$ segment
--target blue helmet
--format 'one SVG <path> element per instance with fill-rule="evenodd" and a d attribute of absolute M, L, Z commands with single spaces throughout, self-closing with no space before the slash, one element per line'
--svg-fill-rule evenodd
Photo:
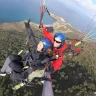
<path fill-rule="evenodd" d="M 46 38 L 42 38 L 40 41 L 44 44 L 44 48 L 45 50 L 52 47 L 52 44 L 50 40 Z"/>
<path fill-rule="evenodd" d="M 64 43 L 66 39 L 66 37 L 64 33 L 60 32 L 59 32 L 55 34 L 54 37 L 55 38 L 59 38 L 57 39 L 61 40 L 62 43 Z"/>

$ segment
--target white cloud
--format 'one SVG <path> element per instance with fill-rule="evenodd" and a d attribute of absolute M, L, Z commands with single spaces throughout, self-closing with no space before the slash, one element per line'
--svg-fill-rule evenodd
<path fill-rule="evenodd" d="M 96 4 L 93 3 L 92 0 L 74 0 L 77 2 L 82 6 L 82 10 L 83 8 L 85 12 L 84 13 L 92 18 L 93 18 L 93 17 L 96 13 Z"/>
<path fill-rule="evenodd" d="M 90 17 L 93 18 L 93 17 L 96 13 L 96 4 L 91 1 L 93 0 L 57 0 L 57 1 L 65 4 L 69 4 L 70 7 L 71 5 L 72 9 L 74 6 L 74 9 L 77 8 L 77 10 L 81 11 Z"/>
<path fill-rule="evenodd" d="M 78 2 L 84 7 L 90 11 L 96 12 L 96 5 L 94 4 L 93 4 L 92 0 L 75 0 Z"/>

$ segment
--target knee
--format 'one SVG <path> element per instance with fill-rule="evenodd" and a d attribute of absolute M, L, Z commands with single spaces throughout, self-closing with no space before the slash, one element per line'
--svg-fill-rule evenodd
<path fill-rule="evenodd" d="M 7 57 L 12 58 L 15 56 L 12 54 Z"/>
<path fill-rule="evenodd" d="M 17 55 L 14 55 L 12 54 L 8 56 L 11 61 L 17 60 L 21 60 L 21 56 Z"/>
<path fill-rule="evenodd" d="M 12 54 L 8 56 L 10 60 L 13 60 L 11 61 L 15 60 L 15 56 Z"/>

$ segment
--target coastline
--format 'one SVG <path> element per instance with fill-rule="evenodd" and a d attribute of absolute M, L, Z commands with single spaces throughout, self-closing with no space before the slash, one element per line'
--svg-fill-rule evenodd
<path fill-rule="evenodd" d="M 70 33 L 68 32 L 73 33 L 71 32 L 75 33 L 74 32 L 78 35 L 82 34 L 84 37 L 84 33 L 81 32 L 81 31 L 74 27 L 63 18 L 52 13 L 50 13 L 50 15 L 54 20 L 55 18 L 55 22 L 52 23 L 54 24 L 47 24 L 44 26 L 53 26 L 54 28 L 54 33 L 58 31 L 61 31 L 65 33 Z M 19 31 L 21 31 L 25 29 L 24 24 L 25 21 L 28 21 L 26 20 L 19 22 L 2 23 L 0 23 L 0 29 L 6 30 L 6 31 L 11 29 Z M 35 26 L 33 27 L 38 28 L 39 26 L 39 24 L 32 22 L 30 22 L 30 25 Z"/>

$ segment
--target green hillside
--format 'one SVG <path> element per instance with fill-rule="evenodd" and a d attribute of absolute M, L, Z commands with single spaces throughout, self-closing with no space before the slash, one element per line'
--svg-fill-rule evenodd
<path fill-rule="evenodd" d="M 65 57 L 63 65 L 60 70 L 53 74 L 52 75 L 54 94 L 55 92 L 55 96 L 96 96 L 92 94 L 95 92 L 96 88 L 96 78 L 95 80 L 96 74 L 96 48 L 93 48 L 90 43 L 86 42 L 79 46 L 84 46 L 84 50 L 82 51 L 78 57 L 72 57 L 68 55 L 68 53 L 65 54 Z M 23 22 L 18 22 L 16 23 L 8 23 L 0 24 L 0 66 L 2 66 L 6 58 L 9 54 L 17 54 L 21 49 L 25 50 L 27 49 L 25 45 L 27 34 L 25 27 Z M 9 75 L 5 77 L 7 78 L 1 77 L 0 78 L 0 96 L 40 96 L 42 91 L 42 85 L 38 79 L 34 79 L 35 85 L 34 87 L 24 87 L 17 91 L 13 91 L 12 88 L 13 85 Z M 59 27 L 56 25 L 58 22 L 59 25 L 62 23 L 58 21 L 57 23 L 56 22 L 53 24 L 54 28 L 55 29 L 53 34 L 54 34 L 58 31 L 63 31 L 66 35 L 68 39 L 66 42 L 68 43 L 74 39 L 76 39 L 80 33 L 79 31 L 72 27 L 66 22 L 61 25 L 65 24 L 64 25 L 64 26 Z M 42 36 L 42 34 L 38 28 L 39 27 L 35 24 L 31 23 L 31 26 L 37 39 L 38 42 Z"/>

